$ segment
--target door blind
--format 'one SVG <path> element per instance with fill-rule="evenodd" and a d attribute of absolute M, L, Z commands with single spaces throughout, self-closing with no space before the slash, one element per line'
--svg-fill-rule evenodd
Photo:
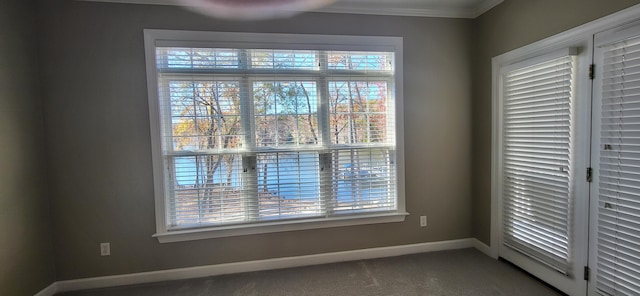
<path fill-rule="evenodd" d="M 503 243 L 507 246 L 563 273 L 568 274 L 570 255 L 570 210 L 573 194 L 571 183 L 573 172 L 572 158 L 573 134 L 572 118 L 574 69 L 575 59 L 571 56 L 564 56 L 507 72 L 504 77 L 503 132 Z"/>
<path fill-rule="evenodd" d="M 597 276 L 597 288 L 600 293 L 611 295 L 640 295 L 640 37 L 634 37 L 602 48 L 603 58 L 601 129 L 600 142 L 598 209 Z"/>

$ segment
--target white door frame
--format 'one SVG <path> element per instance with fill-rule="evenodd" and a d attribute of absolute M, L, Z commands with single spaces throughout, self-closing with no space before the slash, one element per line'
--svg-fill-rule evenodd
<path fill-rule="evenodd" d="M 522 64 L 535 64 L 547 60 L 567 55 L 571 48 L 577 48 L 576 69 L 573 88 L 574 98 L 572 125 L 575 130 L 572 141 L 572 170 L 574 170 L 571 182 L 574 203 L 568 206 L 573 219 L 568 221 L 571 237 L 569 241 L 569 269 L 567 275 L 563 275 L 556 270 L 541 262 L 502 245 L 502 230 L 498 232 L 498 255 L 504 258 L 569 295 L 586 295 L 586 283 L 583 278 L 583 267 L 587 265 L 588 251 L 586 247 L 588 240 L 588 184 L 586 178 L 586 171 L 589 160 L 589 145 L 579 144 L 590 141 L 590 132 L 591 82 L 580 78 L 581 74 L 588 75 L 592 55 L 589 38 L 568 44 L 560 44 L 537 51 L 528 56 L 512 61 L 507 61 L 500 65 L 501 72 L 507 71 L 515 65 L 520 68 Z M 499 133 L 496 137 L 497 162 L 497 173 L 495 181 L 497 188 L 502 188 L 502 122 L 503 110 L 502 79 L 503 73 L 497 80 L 498 93 L 496 109 L 499 125 L 494 127 Z M 497 217 L 498 225 L 503 225 L 503 212 L 500 206 Z M 498 190 L 497 195 L 500 205 L 503 198 L 503 190 Z"/>

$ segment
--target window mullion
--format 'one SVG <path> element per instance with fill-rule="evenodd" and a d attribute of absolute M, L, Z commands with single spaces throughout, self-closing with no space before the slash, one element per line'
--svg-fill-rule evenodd
<path fill-rule="evenodd" d="M 243 192 L 246 221 L 254 221 L 258 219 L 258 205 L 257 170 L 256 155 L 252 152 L 255 148 L 255 128 L 252 81 L 246 73 L 250 66 L 250 51 L 241 48 L 239 55 L 241 71 L 245 73 L 240 77 L 240 90 L 241 112 L 243 131 L 244 150 L 250 152 L 243 155 L 242 192 Z"/>
<path fill-rule="evenodd" d="M 329 89 L 327 76 L 328 70 L 328 51 L 318 51 L 319 73 L 318 81 L 319 103 L 317 104 L 318 120 L 318 124 L 321 135 L 322 150 L 319 154 L 320 168 L 320 195 L 322 199 L 321 204 L 321 209 L 326 216 L 332 215 L 335 202 L 334 191 L 332 187 L 332 156 L 329 150 L 331 146 L 330 123 Z"/>
<path fill-rule="evenodd" d="M 328 71 L 328 53 L 325 51 L 319 51 L 319 58 L 320 74 L 318 78 L 319 104 L 317 104 L 318 122 L 321 132 L 322 147 L 327 150 L 331 145 L 330 124 L 329 88 L 327 75 Z"/>
<path fill-rule="evenodd" d="M 243 74 L 240 79 L 240 90 L 241 110 L 244 138 L 244 151 L 254 151 L 256 145 L 255 132 L 254 108 L 253 95 L 252 79 L 250 79 L 249 75 Z M 241 65 L 243 65 L 243 69 L 246 70 L 250 59 L 249 54 L 246 50 L 241 50 L 240 57 L 241 55 Z"/>

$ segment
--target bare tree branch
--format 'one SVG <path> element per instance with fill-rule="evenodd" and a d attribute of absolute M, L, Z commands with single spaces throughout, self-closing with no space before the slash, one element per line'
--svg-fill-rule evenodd
<path fill-rule="evenodd" d="M 300 83 L 300 85 L 306 98 L 307 106 L 308 110 L 307 119 L 315 144 L 319 143 L 318 142 L 318 138 L 312 123 L 312 112 L 311 108 L 310 97 L 303 83 Z"/>

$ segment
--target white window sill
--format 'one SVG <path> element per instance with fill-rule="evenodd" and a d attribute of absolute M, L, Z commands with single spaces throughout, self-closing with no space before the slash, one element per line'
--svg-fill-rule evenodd
<path fill-rule="evenodd" d="M 169 231 L 162 233 L 158 233 L 152 236 L 157 238 L 160 243 L 167 243 L 196 240 L 225 237 L 248 235 L 301 230 L 360 225 L 386 223 L 399 222 L 403 222 L 409 213 L 403 212 L 393 212 L 391 213 L 382 213 L 354 216 L 326 218 L 300 220 L 294 221 L 284 221 L 254 224 L 224 226 L 212 228 L 192 229 L 187 230 Z"/>

